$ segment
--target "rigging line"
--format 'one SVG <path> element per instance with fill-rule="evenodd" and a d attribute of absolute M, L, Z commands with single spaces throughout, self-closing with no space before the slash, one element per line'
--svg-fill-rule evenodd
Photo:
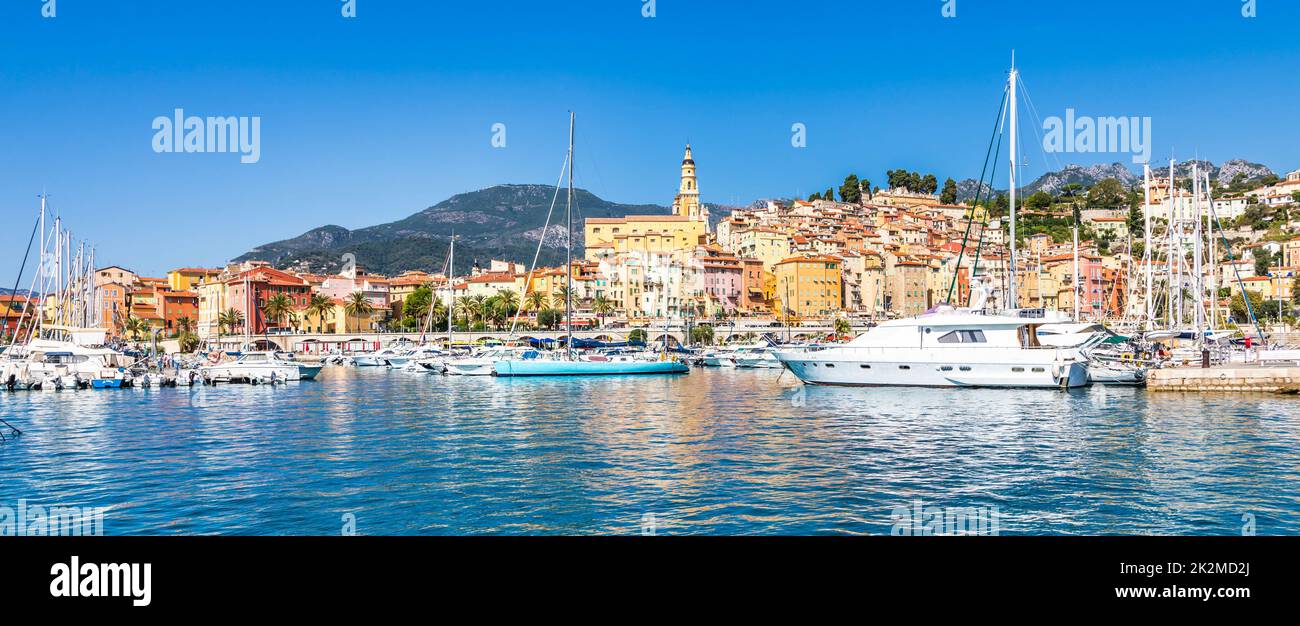
<path fill-rule="evenodd" d="M 992 184 L 996 177 L 996 169 L 999 161 L 1001 141 L 1000 137 L 1004 135 L 1009 115 L 1009 110 L 1000 118 L 999 129 L 999 139 L 995 149 L 993 161 L 993 168 L 989 175 L 989 185 L 990 193 L 993 192 Z M 982 243 L 985 231 L 987 230 L 989 210 L 986 208 L 985 214 L 981 224 L 981 228 L 980 237 L 977 243 L 976 253 L 972 267 L 971 275 L 972 279 L 976 276 L 982 250 Z"/>
<path fill-rule="evenodd" d="M 17 276 L 16 275 L 15 284 L 11 296 L 10 304 L 14 301 L 12 298 L 16 297 L 18 289 L 21 283 L 21 278 L 24 272 L 36 234 L 40 224 L 40 219 L 38 216 L 32 230 L 24 257 Z M 15 331 L 14 335 L 11 339 L 10 346 L 14 345 L 21 325 L 21 317 L 19 323 L 15 327 Z M 12 306 L 9 306 L 6 311 L 12 310 Z M 24 314 L 28 307 L 24 305 Z M 30 296 L 28 299 L 30 306 Z"/>
<path fill-rule="evenodd" d="M 1240 270 L 1236 262 L 1232 263 L 1239 289 L 1248 312 L 1260 338 L 1261 342 L 1266 340 L 1261 328 L 1241 279 Z M 1209 199 L 1210 216 L 1219 230 L 1220 237 L 1223 242 L 1229 261 L 1235 261 L 1232 253 L 1231 246 L 1227 239 L 1221 223 L 1214 209 L 1211 192 Z M 1216 293 L 1211 297 L 1217 297 Z"/>
<path fill-rule="evenodd" d="M 980 196 L 983 191 L 984 178 L 988 165 L 994 142 L 1000 135 L 999 122 L 1003 116 L 1003 112 L 1007 102 L 1007 88 L 1004 89 L 998 112 L 995 117 L 992 133 L 978 182 L 975 196 L 959 253 L 946 299 L 947 302 L 951 303 L 959 271 L 974 220 L 975 210 L 978 206 Z"/>
<path fill-rule="evenodd" d="M 1021 76 L 1019 74 L 1017 78 L 1029 109 L 1037 125 L 1034 129 L 1035 135 L 1041 147 L 1043 138 L 1039 131 L 1042 127 L 1042 121 L 1035 107 Z M 1064 169 L 1056 152 L 1047 152 L 1051 157 L 1058 171 Z"/>
<path fill-rule="evenodd" d="M 520 314 L 522 313 L 525 298 L 528 290 L 540 256 L 540 252 L 548 232 L 551 219 L 564 178 L 565 171 L 569 164 L 570 154 L 566 152 L 559 179 L 556 184 L 552 202 L 549 208 L 546 221 L 541 233 L 535 255 L 521 292 L 520 299 L 507 339 L 512 338 L 516 330 Z"/>
<path fill-rule="evenodd" d="M 426 319 L 421 326 L 420 341 L 421 346 L 425 341 L 425 335 L 431 328 L 433 315 L 435 310 L 435 306 L 438 301 L 437 295 L 432 286 L 432 281 L 430 281 L 431 300 Z M 447 280 L 449 295 L 449 301 L 454 302 L 454 290 L 451 289 L 451 279 L 449 271 L 452 251 L 452 247 L 449 246 L 448 254 L 445 260 L 443 273 Z M 451 237 L 454 241 L 454 230 Z"/>

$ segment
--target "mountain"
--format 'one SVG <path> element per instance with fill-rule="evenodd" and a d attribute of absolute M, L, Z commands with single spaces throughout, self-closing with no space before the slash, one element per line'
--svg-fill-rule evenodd
<path fill-rule="evenodd" d="M 1140 169 L 1135 173 L 1124 164 L 1116 163 L 1085 166 L 1070 164 L 1057 171 L 1045 173 L 1019 189 L 1019 193 L 1024 196 L 1040 191 L 1056 194 L 1067 184 L 1078 183 L 1087 188 L 1106 178 L 1114 178 L 1127 186 L 1140 185 L 1142 178 Z M 1175 176 L 1180 177 L 1190 177 L 1194 162 L 1203 172 L 1209 171 L 1212 179 L 1226 183 L 1230 182 L 1239 174 L 1243 175 L 1246 181 L 1257 180 L 1274 174 L 1268 166 L 1239 159 L 1225 161 L 1219 168 L 1209 161 L 1196 161 L 1190 160 L 1175 164 Z M 958 200 L 963 201 L 972 200 L 980 184 L 973 179 L 966 179 L 958 183 Z M 1152 168 L 1152 178 L 1168 177 L 1168 167 Z M 1000 194 L 1007 193 L 1004 187 L 994 192 Z M 989 190 L 985 183 L 983 194 L 987 194 Z"/>
<path fill-rule="evenodd" d="M 316 272 L 335 272 L 343 265 L 342 254 L 354 253 L 357 264 L 371 272 L 392 275 L 408 270 L 443 271 L 450 234 L 457 234 L 457 272 L 463 275 L 473 262 L 485 264 L 491 258 L 531 264 L 540 238 L 544 240 L 539 262 L 544 265 L 563 264 L 565 243 L 564 230 L 565 189 L 560 190 L 545 238 L 542 231 L 557 188 L 549 185 L 517 184 L 499 185 L 454 196 L 404 219 L 354 230 L 335 225 L 320 226 L 294 238 L 261 245 L 233 260 L 266 260 L 277 266 Z M 574 258 L 582 257 L 582 220 L 587 217 L 620 217 L 632 214 L 666 214 L 668 208 L 655 205 L 626 205 L 603 200 L 585 190 L 575 189 Z"/>

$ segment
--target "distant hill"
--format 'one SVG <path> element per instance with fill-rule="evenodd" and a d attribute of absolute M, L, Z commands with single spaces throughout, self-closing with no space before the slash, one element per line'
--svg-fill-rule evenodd
<path fill-rule="evenodd" d="M 1140 168 L 1136 172 L 1120 162 L 1087 166 L 1070 164 L 1057 171 L 1045 173 L 1019 189 L 1019 193 L 1026 196 L 1041 190 L 1056 195 L 1066 184 L 1077 183 L 1087 187 L 1107 178 L 1115 178 L 1127 186 L 1140 185 L 1142 176 Z M 1190 160 L 1175 164 L 1175 174 L 1179 177 L 1190 176 L 1193 162 L 1198 164 L 1202 171 L 1209 171 L 1212 180 L 1229 183 L 1240 173 L 1246 181 L 1257 180 L 1274 174 L 1268 166 L 1239 159 L 1225 161 L 1221 167 L 1204 160 L 1195 161 Z M 979 184 L 974 179 L 966 179 L 958 183 L 958 200 L 963 201 L 973 199 Z M 1167 177 L 1169 167 L 1152 168 L 1152 178 Z M 999 194 L 1007 193 L 1004 187 L 994 191 Z M 998 178 L 1005 181 L 1005 167 Z M 986 183 L 983 194 L 987 194 L 989 190 Z"/>
<path fill-rule="evenodd" d="M 320 226 L 293 238 L 261 245 L 234 260 L 266 260 L 277 266 L 320 272 L 339 271 L 344 253 L 354 253 L 357 263 L 371 272 L 392 275 L 408 270 L 442 271 L 452 231 L 457 235 L 457 274 L 464 274 L 474 261 L 484 265 L 491 258 L 531 264 L 555 191 L 554 185 L 510 184 L 459 194 L 398 221 L 352 230 L 336 225 Z M 582 257 L 582 220 L 588 217 L 620 217 L 632 214 L 667 214 L 668 208 L 655 205 L 628 205 L 603 200 L 585 190 L 575 189 L 574 258 Z M 562 264 L 565 255 L 564 222 L 565 194 L 562 188 L 544 242 L 539 263 L 546 265 Z"/>

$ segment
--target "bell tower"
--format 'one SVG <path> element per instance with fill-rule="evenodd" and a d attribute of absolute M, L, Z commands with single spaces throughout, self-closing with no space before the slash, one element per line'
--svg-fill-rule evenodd
<path fill-rule="evenodd" d="M 673 206 L 674 214 L 694 220 L 707 220 L 707 209 L 703 208 L 699 201 L 699 193 L 696 176 L 695 163 L 693 159 L 691 146 L 687 143 L 681 167 L 681 180 L 678 193 Z"/>

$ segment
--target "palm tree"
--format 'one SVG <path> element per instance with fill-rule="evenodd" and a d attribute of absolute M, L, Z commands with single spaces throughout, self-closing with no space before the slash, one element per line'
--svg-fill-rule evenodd
<path fill-rule="evenodd" d="M 467 327 L 471 324 L 471 318 L 474 312 L 474 305 L 469 296 L 463 296 L 455 300 L 453 313 L 461 317 L 464 322 L 464 326 Z"/>
<path fill-rule="evenodd" d="M 232 307 L 225 310 L 218 315 L 218 320 L 219 326 L 225 326 L 232 335 L 236 328 L 242 326 L 244 322 L 244 317 L 241 311 Z"/>
<path fill-rule="evenodd" d="M 334 310 L 334 305 L 331 299 L 321 294 L 314 294 L 309 297 L 307 305 L 304 310 L 305 314 L 310 317 L 313 316 L 317 318 L 317 332 L 324 332 L 325 316 L 329 313 L 331 318 Z"/>
<path fill-rule="evenodd" d="M 503 319 L 507 319 L 515 315 L 519 309 L 519 298 L 516 291 L 509 289 L 500 289 L 496 295 L 498 312 Z"/>
<path fill-rule="evenodd" d="M 563 285 L 556 288 L 556 289 L 552 299 L 555 308 L 562 310 L 566 308 L 566 301 L 567 297 L 570 293 L 570 289 L 567 285 Z"/>
<path fill-rule="evenodd" d="M 548 297 L 541 291 L 535 290 L 529 292 L 525 299 L 525 309 L 536 313 L 547 307 L 548 302 Z"/>
<path fill-rule="evenodd" d="M 186 316 L 182 316 L 176 320 L 177 337 L 181 352 L 190 352 L 198 345 L 198 338 L 194 333 L 194 324 L 190 318 Z"/>
<path fill-rule="evenodd" d="M 833 324 L 835 334 L 839 336 L 848 336 L 852 331 L 851 325 L 848 319 L 842 318 L 836 318 Z"/>
<path fill-rule="evenodd" d="M 597 314 L 599 325 L 603 326 L 603 316 L 612 312 L 613 312 L 614 308 L 611 302 L 602 295 L 598 295 L 593 299 L 592 306 L 593 312 Z"/>
<path fill-rule="evenodd" d="M 374 308 L 363 292 L 359 291 L 355 291 L 349 295 L 344 308 L 349 320 L 353 317 L 359 317 L 368 315 L 372 313 Z"/>
<path fill-rule="evenodd" d="M 275 322 L 276 326 L 280 326 L 281 321 L 293 312 L 293 302 L 286 294 L 278 293 L 267 299 L 262 309 L 267 318 Z"/>
<path fill-rule="evenodd" d="M 124 332 L 130 335 L 132 339 L 138 341 L 141 333 L 147 331 L 148 325 L 142 319 L 128 315 L 124 325 Z"/>

